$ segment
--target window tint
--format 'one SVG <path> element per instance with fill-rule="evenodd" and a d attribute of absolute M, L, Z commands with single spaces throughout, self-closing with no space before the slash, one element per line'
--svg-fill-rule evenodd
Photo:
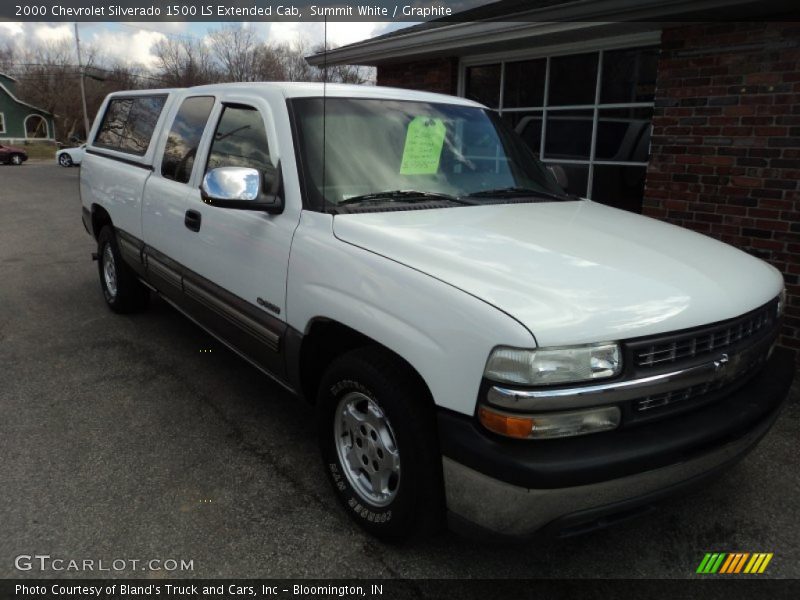
<path fill-rule="evenodd" d="M 650 102 L 654 101 L 658 56 L 659 48 L 637 48 L 612 51 L 608 51 L 604 54 L 601 91 L 601 103 L 617 103 Z"/>
<path fill-rule="evenodd" d="M 145 154 L 149 145 L 155 127 L 166 100 L 166 96 L 144 96 L 132 98 L 114 98 L 109 104 L 95 140 L 96 145 L 107 148 L 141 156 Z"/>
<path fill-rule="evenodd" d="M 506 63 L 505 84 L 503 103 L 504 108 L 543 106 L 547 58 L 542 58 L 534 60 Z"/>
<path fill-rule="evenodd" d="M 598 55 L 596 53 L 555 57 L 551 59 L 548 105 L 552 106 L 559 105 L 589 105 L 595 102 Z"/>
<path fill-rule="evenodd" d="M 193 97 L 185 100 L 182 104 L 176 116 L 168 137 L 162 163 L 161 172 L 164 177 L 186 184 L 190 178 L 198 147 L 214 103 L 214 97 Z"/>
<path fill-rule="evenodd" d="M 547 113 L 544 154 L 545 158 L 553 159 L 588 160 L 590 156 L 593 122 L 593 110 L 561 110 Z"/>
<path fill-rule="evenodd" d="M 653 108 L 646 108 L 600 109 L 597 128 L 596 158 L 602 160 L 611 160 L 623 162 L 646 162 L 648 158 L 651 124 Z"/>
<path fill-rule="evenodd" d="M 275 176 L 275 169 L 270 159 L 270 152 L 264 122 L 259 112 L 251 107 L 239 106 L 225 106 L 216 130 L 209 155 L 206 171 L 216 168 L 231 166 L 254 168 L 262 173 L 265 191 L 269 189 Z"/>
<path fill-rule="evenodd" d="M 466 68 L 465 96 L 470 99 L 483 104 L 491 108 L 495 108 L 499 107 L 500 93 L 501 65 L 498 64 L 473 67 Z"/>
<path fill-rule="evenodd" d="M 541 142 L 543 111 L 530 111 L 528 112 L 507 112 L 503 113 L 503 118 L 505 122 L 519 134 L 528 146 L 537 156 L 541 154 Z"/>

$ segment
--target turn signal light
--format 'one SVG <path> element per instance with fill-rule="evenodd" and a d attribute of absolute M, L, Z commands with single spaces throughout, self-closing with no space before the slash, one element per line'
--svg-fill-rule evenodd
<path fill-rule="evenodd" d="M 509 414 L 481 405 L 478 412 L 480 422 L 486 429 L 504 436 L 521 439 L 547 439 L 571 437 L 612 430 L 618 427 L 621 421 L 621 412 L 617 406 L 606 406 L 573 411 L 544 413 L 529 415 Z"/>
<path fill-rule="evenodd" d="M 510 415 L 496 412 L 482 405 L 479 409 L 479 419 L 482 425 L 492 432 L 506 436 L 516 438 L 525 439 L 529 438 L 533 430 L 534 422 L 533 418 Z"/>

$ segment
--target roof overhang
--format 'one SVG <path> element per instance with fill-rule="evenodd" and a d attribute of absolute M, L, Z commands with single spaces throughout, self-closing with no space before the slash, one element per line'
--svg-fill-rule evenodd
<path fill-rule="evenodd" d="M 436 22 L 435 26 L 424 28 L 410 27 L 408 32 L 400 31 L 331 50 L 310 56 L 306 60 L 314 66 L 350 64 L 375 65 L 411 59 L 418 56 L 458 56 L 482 52 L 486 48 L 500 44 L 511 46 L 516 42 L 547 37 L 581 34 L 601 34 L 605 31 L 619 30 L 623 23 L 629 32 L 651 30 L 673 22 L 690 22 L 694 16 L 697 20 L 711 20 L 710 16 L 725 8 L 724 19 L 730 21 L 755 11 L 762 16 L 772 11 L 779 13 L 785 10 L 786 2 L 779 0 L 674 0 L 578 0 L 553 6 L 507 15 L 490 20 L 467 22 Z"/>

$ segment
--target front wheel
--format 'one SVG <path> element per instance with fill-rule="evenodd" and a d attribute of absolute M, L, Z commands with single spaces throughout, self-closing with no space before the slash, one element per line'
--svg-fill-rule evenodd
<path fill-rule="evenodd" d="M 59 156 L 59 158 L 58 163 L 59 161 L 60 166 L 65 167 L 70 167 L 74 164 L 71 158 L 68 154 L 65 153 Z"/>
<path fill-rule="evenodd" d="M 335 360 L 323 377 L 317 401 L 319 442 L 326 473 L 346 511 L 360 526 L 375 536 L 388 541 L 398 541 L 413 535 L 426 534 L 440 527 L 444 521 L 444 505 L 440 455 L 436 433 L 434 408 L 427 392 L 407 365 L 381 348 L 370 347 L 352 351 Z"/>
<path fill-rule="evenodd" d="M 22 156 L 18 154 L 15 154 L 10 157 L 10 161 L 12 165 L 18 166 L 22 165 L 23 161 L 23 160 Z"/>
<path fill-rule="evenodd" d="M 149 291 L 138 279 L 133 271 L 123 260 L 120 253 L 115 233 L 111 226 L 105 226 L 98 237 L 98 259 L 100 282 L 105 300 L 110 309 L 118 313 L 129 313 L 141 311 L 149 304 Z"/>

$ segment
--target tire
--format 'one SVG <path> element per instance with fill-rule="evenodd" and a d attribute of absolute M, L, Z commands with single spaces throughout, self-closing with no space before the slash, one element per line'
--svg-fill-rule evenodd
<path fill-rule="evenodd" d="M 10 158 L 10 164 L 11 164 L 15 166 L 20 166 L 24 162 L 22 156 L 18 154 L 12 154 Z"/>
<path fill-rule="evenodd" d="M 59 156 L 58 162 L 60 166 L 67 168 L 73 166 L 73 162 L 69 154 L 65 153 Z"/>
<path fill-rule="evenodd" d="M 411 536 L 422 537 L 439 529 L 444 523 L 444 500 L 440 454 L 436 432 L 435 412 L 429 395 L 408 366 L 385 350 L 375 347 L 366 347 L 349 352 L 334 361 L 323 376 L 317 398 L 318 439 L 326 474 L 346 512 L 367 532 L 385 541 L 401 541 Z"/>
<path fill-rule="evenodd" d="M 112 311 L 123 314 L 138 312 L 146 308 L 149 302 L 149 291 L 138 279 L 133 271 L 123 260 L 120 253 L 115 233 L 111 226 L 107 226 L 102 229 L 98 239 L 98 267 L 101 286 L 106 303 Z"/>

